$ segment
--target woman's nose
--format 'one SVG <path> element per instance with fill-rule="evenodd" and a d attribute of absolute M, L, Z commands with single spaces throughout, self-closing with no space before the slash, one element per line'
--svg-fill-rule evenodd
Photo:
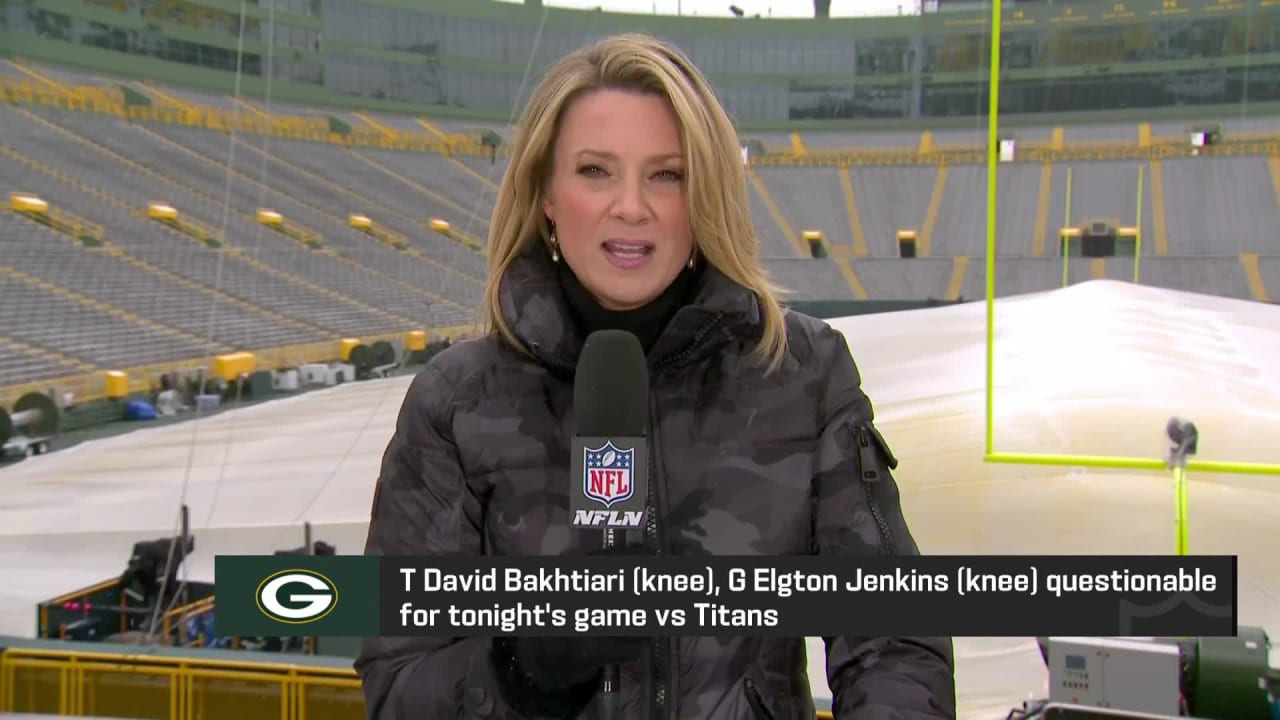
<path fill-rule="evenodd" d="M 614 214 L 621 220 L 631 223 L 638 223 L 648 219 L 650 211 L 643 181 L 638 179 L 628 179 L 618 184 L 618 193 L 614 200 Z"/>

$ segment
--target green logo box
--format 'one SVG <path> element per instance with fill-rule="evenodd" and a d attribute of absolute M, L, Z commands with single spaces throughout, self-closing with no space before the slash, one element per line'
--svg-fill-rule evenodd
<path fill-rule="evenodd" d="M 379 635 L 380 558 L 361 556 L 215 556 L 216 591 L 214 629 L 219 636 L 278 637 L 366 637 Z"/>

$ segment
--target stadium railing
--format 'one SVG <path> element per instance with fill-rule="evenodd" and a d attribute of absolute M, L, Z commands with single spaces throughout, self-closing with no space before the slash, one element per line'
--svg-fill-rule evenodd
<path fill-rule="evenodd" d="M 128 103 L 105 94 L 85 92 L 78 88 L 57 89 L 49 86 L 37 85 L 28 80 L 0 77 L 0 101 L 17 105 L 40 106 L 73 111 L 109 115 L 128 120 L 140 120 L 226 132 L 230 131 L 328 143 L 342 146 L 405 151 L 431 152 L 444 155 L 464 154 L 489 156 L 490 151 L 478 142 L 445 142 L 425 133 L 397 131 L 348 129 L 338 133 L 327 119 L 274 115 L 266 117 L 206 106 L 196 106 L 192 109 Z"/>
<path fill-rule="evenodd" d="M 31 80 L 0 77 L 0 101 L 12 104 L 37 105 L 212 130 L 262 134 L 353 147 L 434 153 L 448 155 L 506 156 L 509 147 L 492 148 L 467 135 L 444 141 L 433 135 L 382 126 L 374 129 L 345 128 L 339 133 L 329 119 L 259 113 L 241 113 L 210 106 L 192 104 L 185 107 L 130 104 L 123 97 L 92 86 L 56 87 L 33 84 Z M 1185 135 L 1152 137 L 1147 126 L 1137 140 L 1115 140 L 1080 142 L 1018 142 L 1015 158 L 1021 162 L 1049 162 L 1145 159 L 1202 156 L 1267 156 L 1280 153 L 1280 133 L 1237 134 L 1209 147 L 1194 147 Z M 931 144 L 926 148 L 873 148 L 795 151 L 771 146 L 762 154 L 751 154 L 749 164 L 757 166 L 834 166 L 984 164 L 987 150 L 980 144 Z"/>
<path fill-rule="evenodd" d="M 1056 145 L 1049 143 L 1018 143 L 1016 161 L 1031 163 L 1120 160 L 1147 160 L 1171 158 L 1217 156 L 1268 156 L 1280 153 L 1280 134 L 1249 134 L 1225 140 L 1215 145 L 1195 147 L 1185 138 L 1161 138 L 1148 144 L 1113 141 Z M 986 163 L 986 150 L 975 145 L 964 147 L 942 147 L 929 150 L 876 148 L 872 149 L 810 152 L 804 155 L 785 153 L 752 156 L 751 163 L 756 166 L 791 167 L 826 166 L 925 165 L 981 165 Z"/>
<path fill-rule="evenodd" d="M 48 642 L 36 647 L 16 646 L 0 647 L 0 712 L 55 713 L 62 715 L 125 715 L 133 717 L 167 717 L 173 720 L 192 720 L 203 717 L 278 717 L 282 720 L 364 719 L 364 712 L 360 681 L 348 659 L 318 657 L 276 662 L 234 658 L 245 651 L 211 650 L 165 653 L 142 647 L 135 653 L 90 651 L 81 643 L 68 643 L 65 649 Z M 830 712 L 818 711 L 817 720 L 833 720 Z"/>
<path fill-rule="evenodd" d="M 183 360 L 143 365 L 125 368 L 105 368 L 99 371 L 43 379 L 20 384 L 0 387 L 0 407 L 10 407 L 23 395 L 30 392 L 44 392 L 52 387 L 63 393 L 71 393 L 76 404 L 107 398 L 107 371 L 124 372 L 128 378 L 128 394 L 143 393 L 157 386 L 162 375 L 172 372 L 188 372 L 204 368 L 212 369 L 212 356 L 202 356 Z M 340 338 L 330 341 L 289 345 L 274 348 L 253 350 L 257 369 L 279 369 L 309 363 L 321 363 L 333 360 L 339 356 Z M 429 339 L 457 339 L 474 333 L 475 329 L 471 324 L 431 329 L 426 330 Z M 383 340 L 390 342 L 404 338 L 404 332 L 360 336 L 361 341 L 370 344 Z"/>
<path fill-rule="evenodd" d="M 335 657 L 329 664 L 296 662 L 267 662 L 224 658 L 244 651 L 194 651 L 186 655 L 158 654 L 142 648 L 136 654 L 47 647 L 9 647 L 0 652 L 0 712 L 51 713 L 62 715 L 157 717 L 186 720 L 203 717 L 278 717 L 282 720 L 315 720 L 319 718 L 363 718 L 363 702 L 359 680 L 347 661 Z M 216 653 L 219 657 L 200 657 Z"/>

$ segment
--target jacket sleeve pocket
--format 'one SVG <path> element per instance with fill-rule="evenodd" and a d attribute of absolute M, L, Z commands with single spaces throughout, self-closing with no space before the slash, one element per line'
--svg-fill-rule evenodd
<path fill-rule="evenodd" d="M 829 338 L 831 361 L 823 410 L 819 457 L 814 480 L 814 546 L 817 554 L 851 557 L 852 564 L 860 554 L 915 555 L 920 553 L 903 515 L 898 484 L 892 474 L 899 462 L 875 425 L 871 403 L 860 387 L 859 374 L 842 337 Z M 841 720 L 879 720 L 890 717 L 908 720 L 951 720 L 956 717 L 953 647 L 949 637 L 876 637 L 824 636 L 827 653 L 828 684 L 832 691 L 834 715 Z"/>
<path fill-rule="evenodd" d="M 766 705 L 760 690 L 756 683 L 748 677 L 744 681 L 744 691 L 748 704 L 752 711 L 752 720 L 776 720 L 773 714 Z"/>
<path fill-rule="evenodd" d="M 879 551 L 885 554 L 912 555 L 918 554 L 918 549 L 910 532 L 902 512 L 898 486 L 891 473 L 898 463 L 879 430 L 871 422 L 854 426 L 851 430 L 851 441 L 856 449 L 857 474 L 865 497 L 866 509 L 879 540 Z"/>

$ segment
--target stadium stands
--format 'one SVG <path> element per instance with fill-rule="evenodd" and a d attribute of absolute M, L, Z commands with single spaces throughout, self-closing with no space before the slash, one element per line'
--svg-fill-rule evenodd
<path fill-rule="evenodd" d="M 797 259 L 777 259 L 768 261 L 768 268 L 775 283 L 787 291 L 786 299 L 794 301 L 856 300 L 862 298 L 857 297 L 835 261 Z"/>
<path fill-rule="evenodd" d="M 1253 298 L 1247 276 L 1237 255 L 1227 257 L 1181 258 L 1157 257 L 1142 259 L 1141 268 L 1141 284 L 1169 289 L 1184 289 L 1194 286 L 1201 293 L 1245 300 L 1263 298 Z M 1123 280 L 1133 278 L 1133 260 L 1124 258 L 1109 258 L 1107 270 L 1110 278 Z"/>
<path fill-rule="evenodd" d="M 954 264 L 950 258 L 918 258 L 908 261 L 886 258 L 873 258 L 856 263 L 858 276 L 870 299 L 897 300 L 943 298 L 949 286 Z M 979 296 L 965 295 L 966 299 L 972 299 Z M 1007 294 L 1017 294 L 1008 290 Z"/>
<path fill-rule="evenodd" d="M 938 171 L 936 167 L 850 167 L 849 172 L 870 258 L 898 258 L 899 254 L 896 239 L 897 231 L 907 229 L 921 231 L 927 214 Z"/>
<path fill-rule="evenodd" d="M 852 246 L 853 240 L 845 209 L 845 202 L 839 177 L 841 169 L 832 167 L 793 168 L 762 167 L 755 172 L 788 218 L 795 231 L 820 230 L 831 246 Z M 765 242 L 766 254 L 773 253 L 780 257 L 808 257 L 807 248 L 803 253 L 789 241 L 771 234 Z"/>
<path fill-rule="evenodd" d="M 1268 158 L 1258 157 L 1224 158 L 1209 157 L 1194 159 L 1172 159 L 1163 161 L 1163 183 L 1165 210 L 1167 218 L 1169 255 L 1177 257 L 1191 257 L 1248 252 L 1280 252 L 1274 240 L 1276 228 L 1280 227 L 1280 206 L 1277 202 L 1277 191 L 1268 175 Z"/>
<path fill-rule="evenodd" d="M 242 181 L 260 186 L 263 176 L 274 182 L 266 184 L 272 194 L 308 199 L 332 212 L 341 213 L 341 225 L 349 213 L 364 213 L 383 222 L 405 236 L 419 236 L 433 256 L 476 279 L 484 276 L 483 258 L 447 239 L 421 232 L 421 217 L 454 217 L 474 235 L 487 235 L 488 217 L 475 212 L 465 204 L 475 205 L 479 189 L 476 177 L 438 176 L 440 166 L 451 167 L 445 157 L 416 152 L 408 158 L 409 173 L 403 175 L 388 165 L 387 159 L 400 157 L 390 152 L 376 155 L 321 144 L 285 139 L 243 139 L 237 145 L 234 169 Z M 198 159 L 225 174 L 230 144 L 227 136 L 183 127 L 156 125 L 145 128 L 198 153 Z M 403 209 L 417 209 L 411 217 Z M 425 169 L 413 170 L 420 162 Z M 413 178 L 418 173 L 426 177 Z"/>
<path fill-rule="evenodd" d="M 32 274 L 6 267 L 0 273 L 0 291 L 7 301 L 0 305 L 0 325 L 17 340 L 104 368 L 134 366 L 144 354 L 147 361 L 183 360 L 225 350 L 225 346 L 207 343 L 192 331 L 161 323 L 115 307 L 105 306 L 93 295 L 47 282 Z"/>
<path fill-rule="evenodd" d="M 1256 266 L 1258 273 L 1258 281 L 1262 286 L 1257 294 L 1262 296 L 1253 298 L 1273 302 L 1280 302 L 1280 254 L 1273 254 L 1269 256 L 1256 256 Z"/>
<path fill-rule="evenodd" d="M 417 194 L 418 202 L 426 201 L 435 196 L 439 198 L 426 210 L 437 216 L 457 218 L 457 223 L 467 228 L 470 234 L 482 237 L 487 236 L 494 193 L 502 176 L 495 174 L 491 178 L 487 171 L 479 171 L 453 158 L 427 154 L 407 154 L 377 150 L 356 152 L 366 165 L 376 168 L 383 174 L 377 187 L 387 184 L 388 176 L 397 184 L 412 188 Z M 323 154 L 311 156 L 318 161 Z M 482 268 L 477 273 L 484 275 Z"/>
<path fill-rule="evenodd" d="M 1120 225 L 1133 225 L 1135 221 L 1139 167 L 1137 163 L 1116 161 L 1112 162 L 1084 162 L 1071 164 L 1071 180 L 1070 225 L 1079 225 L 1096 218 L 1111 220 Z"/>
<path fill-rule="evenodd" d="M 405 263 L 398 253 L 351 229 L 343 218 L 305 198 L 315 197 L 308 186 L 283 190 L 288 182 L 280 172 L 272 175 L 274 185 L 258 182 L 245 165 L 227 183 L 225 166 L 192 150 L 144 135 L 151 130 L 112 119 L 68 112 L 50 113 L 8 109 L 5 116 L 19 131 L 15 144 L 35 147 L 34 155 L 59 163 L 67 174 L 106 192 L 131 190 L 125 202 L 139 209 L 156 200 L 170 203 L 213 227 L 220 227 L 224 212 L 218 196 L 228 187 L 234 215 L 228 234 L 233 245 L 255 243 L 255 258 L 290 273 L 300 273 L 323 283 L 336 280 L 335 288 L 385 310 L 411 309 L 420 324 L 445 325 L 469 322 L 481 282 L 479 277 L 424 255 L 419 262 Z M 334 244 L 334 256 L 319 255 L 249 222 L 258 208 L 269 205 Z M 333 275 L 334 266 L 345 264 L 357 273 L 348 279 Z M 431 304 L 428 314 L 416 309 L 426 304 Z M 418 232 L 421 238 L 431 237 L 424 231 Z"/>
<path fill-rule="evenodd" d="M 401 148 L 407 138 L 445 148 L 470 143 L 462 126 L 420 118 L 294 108 L 129 82 L 130 91 L 146 94 L 164 109 L 132 117 L 116 108 L 119 84 L 41 68 L 44 95 L 12 91 L 27 75 L 7 71 L 8 103 L 0 103 L 0 191 L 34 193 L 60 211 L 102 230 L 104 247 L 93 247 L 8 210 L 0 215 L 0 281 L 22 301 L 6 305 L 0 331 L 0 386 L 76 373 L 377 334 L 469 325 L 476 320 L 486 273 L 486 258 L 465 243 L 483 243 L 507 158 L 473 147 L 452 155 Z M 751 134 L 779 159 L 747 169 L 750 208 L 770 272 L 795 301 L 979 299 L 985 292 L 987 169 L 972 154 L 950 163 L 927 154 L 982 146 L 981 132 L 961 130 Z M 1142 230 L 1140 281 L 1154 286 L 1274 301 L 1280 279 L 1273 229 L 1280 224 L 1280 162 L 1259 152 L 1179 157 L 1135 154 L 1141 143 L 1186 132 L 1183 125 L 1101 125 L 1017 129 L 1020 142 L 1059 148 L 1084 141 L 1098 150 L 1001 165 L 997 185 L 997 294 L 1001 296 L 1058 288 L 1064 279 L 1059 233 L 1097 220 Z M 1065 281 L 1133 278 L 1132 257 L 1071 257 Z M 215 119 L 233 111 L 272 131 L 239 130 L 234 144 Z M 313 130 L 335 116 L 366 133 L 357 141 Z M 1222 123 L 1241 133 L 1275 133 L 1280 123 L 1263 118 Z M 184 220 L 167 225 L 147 215 L 150 203 L 171 205 Z M 830 257 L 812 259 L 802 233 L 821 231 Z M 872 161 L 854 156 L 832 162 L 830 153 L 878 150 L 898 153 Z M 917 258 L 900 258 L 898 232 L 915 232 Z M 263 225 L 260 209 L 280 213 L 281 226 Z M 377 232 L 352 227 L 352 215 L 369 217 Z M 449 223 L 447 234 L 431 229 L 435 219 Z"/>

